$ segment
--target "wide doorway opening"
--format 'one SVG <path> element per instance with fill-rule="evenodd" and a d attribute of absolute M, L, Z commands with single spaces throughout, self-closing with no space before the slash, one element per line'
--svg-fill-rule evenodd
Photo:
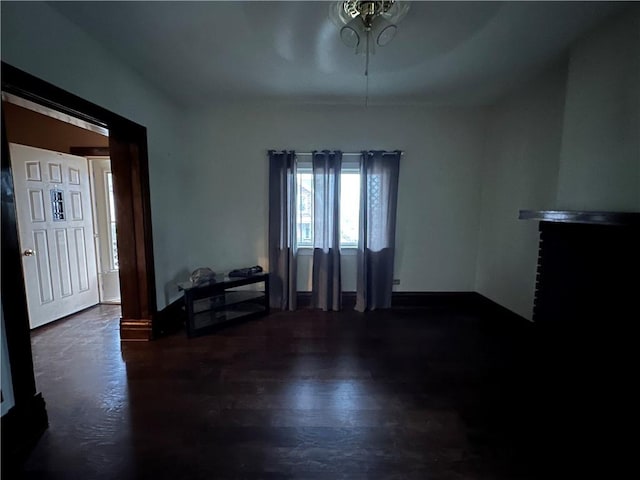
<path fill-rule="evenodd" d="M 37 328 L 101 303 L 120 304 L 119 264 L 116 238 L 117 222 L 109 148 L 109 132 L 104 128 L 55 110 L 3 92 L 3 106 L 16 200 L 17 225 L 28 310 L 30 329 Z"/>

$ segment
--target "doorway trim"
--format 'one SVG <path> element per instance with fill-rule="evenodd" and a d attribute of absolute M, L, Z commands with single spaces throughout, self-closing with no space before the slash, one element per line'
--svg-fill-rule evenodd
<path fill-rule="evenodd" d="M 119 254 L 122 316 L 120 320 L 120 335 L 122 341 L 145 341 L 152 339 L 153 319 L 157 311 L 152 235 L 148 161 L 147 136 L 146 128 L 138 124 L 10 65 L 2 61 L 2 91 L 7 92 L 108 129 L 109 133 L 109 155 L 111 159 L 118 224 L 117 241 Z M 17 232 L 16 216 L 2 215 L 3 243 L 3 278 L 5 274 L 7 254 L 20 264 L 19 244 L 5 246 L 5 232 Z M 11 180 L 10 162 L 6 161 L 3 154 L 2 168 L 3 194 L 3 208 L 6 194 L 13 198 L 13 184 Z M 8 283 L 2 282 L 3 307 L 24 299 L 24 295 L 17 299 L 9 290 Z M 23 318 L 20 322 L 27 331 L 29 327 L 28 318 Z M 3 153 L 5 139 L 3 121 Z M 18 323 L 19 319 L 15 317 L 13 321 Z"/>

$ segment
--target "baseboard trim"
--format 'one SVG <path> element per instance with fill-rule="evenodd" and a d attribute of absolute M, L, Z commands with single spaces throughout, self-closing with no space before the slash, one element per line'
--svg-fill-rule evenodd
<path fill-rule="evenodd" d="M 496 319 L 523 322 L 533 324 L 529 320 L 486 297 L 476 292 L 470 291 L 431 292 L 427 291 L 421 292 L 416 291 L 412 292 L 392 292 L 392 308 L 460 308 Z M 297 292 L 297 308 L 311 308 L 311 292 Z M 343 310 L 355 307 L 356 292 L 343 292 L 342 297 Z"/>
<path fill-rule="evenodd" d="M 525 323 L 531 325 L 535 324 L 520 315 L 477 292 L 473 292 L 473 300 L 475 307 L 479 313 L 485 316 L 489 316 L 497 320 L 501 320 Z"/>
<path fill-rule="evenodd" d="M 312 302 L 312 292 L 297 292 L 296 296 L 298 308 L 311 308 Z M 342 301 L 341 301 L 343 309 L 351 309 L 355 307 L 356 299 L 356 292 L 343 292 L 342 295 Z"/>
<path fill-rule="evenodd" d="M 40 392 L 27 400 L 13 406 L 1 419 L 1 430 L 2 478 L 12 478 L 12 475 L 19 471 L 24 461 L 35 446 L 40 437 L 48 427 L 48 418 L 45 402 Z"/>
<path fill-rule="evenodd" d="M 475 292 L 392 292 L 392 308 L 445 308 L 454 306 L 458 307 L 462 306 L 467 307 L 475 305 Z M 297 304 L 298 308 L 310 308 L 312 295 L 311 292 L 297 292 Z M 356 299 L 356 292 L 343 292 L 342 297 L 342 305 L 343 309 L 349 309 L 355 307 Z"/>
<path fill-rule="evenodd" d="M 184 328 L 186 317 L 186 313 L 183 309 L 184 304 L 184 300 L 182 297 L 175 300 L 155 314 L 153 322 L 153 337 L 158 338 L 172 334 Z"/>
<path fill-rule="evenodd" d="M 130 319 L 120 318 L 120 338 L 122 342 L 135 341 L 150 341 L 153 337 L 152 320 L 148 319 Z"/>
<path fill-rule="evenodd" d="M 529 320 L 477 292 L 467 291 L 431 292 L 426 291 L 403 292 L 392 292 L 392 308 L 459 308 L 479 313 L 485 316 L 489 316 L 495 319 L 516 321 L 532 324 Z M 179 298 L 158 312 L 154 318 L 153 325 L 153 337 L 155 338 L 176 332 L 184 327 L 185 314 L 182 308 L 184 299 Z M 312 292 L 296 292 L 297 308 L 311 308 Z M 342 309 L 351 309 L 355 307 L 356 299 L 356 292 L 342 292 Z"/>
<path fill-rule="evenodd" d="M 452 291 L 448 292 L 392 292 L 392 304 L 393 308 L 441 308 L 462 307 L 467 308 L 474 305 L 474 292 L 462 291 Z"/>

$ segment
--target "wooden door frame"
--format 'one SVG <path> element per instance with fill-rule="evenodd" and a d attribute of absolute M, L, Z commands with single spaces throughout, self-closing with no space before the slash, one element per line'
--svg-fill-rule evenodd
<path fill-rule="evenodd" d="M 12 94 L 103 127 L 109 129 L 109 155 L 111 159 L 118 224 L 117 239 L 119 256 L 122 314 L 120 321 L 121 341 L 143 341 L 152 339 L 153 319 L 157 311 L 152 236 L 147 142 L 146 128 L 140 125 L 3 62 L 2 63 L 2 91 Z M 2 276 L 5 277 L 5 267 L 19 265 L 22 278 L 20 250 L 17 243 L 9 242 L 9 235 L 5 246 L 5 232 L 9 232 L 17 238 L 17 227 L 15 215 L 2 215 Z M 10 200 L 6 208 L 12 208 L 13 190 L 10 162 L 5 162 L 5 146 L 3 141 L 2 177 L 2 190 L 3 214 L 5 205 L 5 194 Z M 2 282 L 2 296 L 4 309 L 10 303 L 26 301 L 24 297 L 16 298 L 5 286 L 9 284 Z M 4 315 L 7 323 L 22 323 L 28 334 L 28 318 Z M 8 257 L 12 258 L 12 262 L 7 262 Z"/>
<path fill-rule="evenodd" d="M 109 132 L 109 154 L 111 158 L 118 223 L 117 241 L 119 250 L 120 278 L 122 297 L 122 317 L 120 321 L 121 340 L 149 340 L 152 336 L 153 319 L 157 311 L 152 237 L 146 128 L 3 62 L 1 66 L 2 90 L 42 105 L 107 128 Z M 26 457 L 49 424 L 44 399 L 36 389 L 25 286 L 18 235 L 15 195 L 3 109 L 2 108 L 1 207 L 1 229 L 2 243 L 1 294 L 8 354 L 14 395 L 14 405 L 2 418 L 1 426 L 2 442 L 2 475 L 10 476 Z"/>

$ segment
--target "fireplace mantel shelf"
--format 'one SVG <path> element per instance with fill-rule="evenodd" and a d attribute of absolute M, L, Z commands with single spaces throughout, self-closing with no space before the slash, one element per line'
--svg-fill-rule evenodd
<path fill-rule="evenodd" d="M 520 210 L 519 215 L 519 219 L 526 220 L 534 220 L 550 222 L 594 224 L 609 225 L 634 226 L 640 226 L 640 212 L 614 212 L 596 211 L 552 210 Z"/>

